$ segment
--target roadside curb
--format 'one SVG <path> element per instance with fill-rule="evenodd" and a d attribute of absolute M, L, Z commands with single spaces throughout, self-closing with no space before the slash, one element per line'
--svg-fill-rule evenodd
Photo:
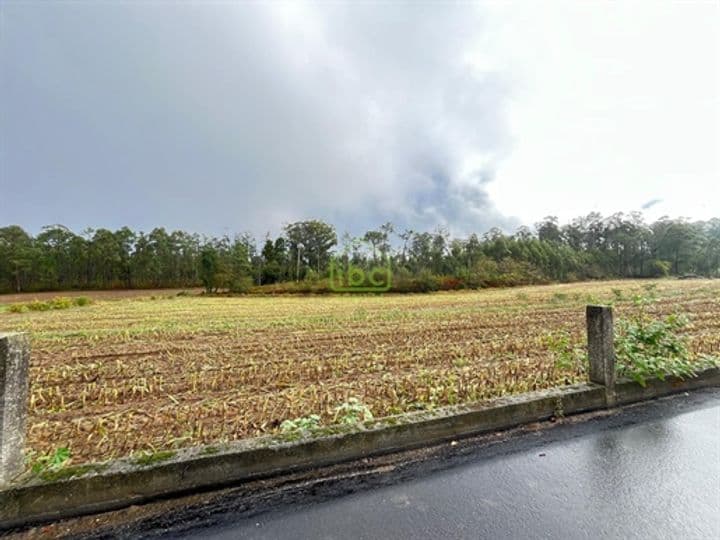
<path fill-rule="evenodd" d="M 669 377 L 664 380 L 648 380 L 644 387 L 632 381 L 616 381 L 611 399 L 603 385 L 592 383 L 556 388 L 501 398 L 472 405 L 448 407 L 429 412 L 419 412 L 385 418 L 358 426 L 334 426 L 317 430 L 308 438 L 289 440 L 288 436 L 264 437 L 227 444 L 186 449 L 146 464 L 127 458 L 104 464 L 71 467 L 64 472 L 65 479 L 45 480 L 27 477 L 0 491 L 0 530 L 46 521 L 117 509 L 157 499 L 236 485 L 246 481 L 434 444 L 449 440 L 510 428 L 559 416 L 594 411 L 706 387 L 720 386 L 720 368 L 711 368 L 685 380 Z"/>

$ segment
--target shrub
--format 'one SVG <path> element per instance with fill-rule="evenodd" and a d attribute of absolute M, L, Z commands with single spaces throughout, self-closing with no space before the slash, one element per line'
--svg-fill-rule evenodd
<path fill-rule="evenodd" d="M 278 294 L 323 294 L 335 292 L 330 287 L 328 279 L 320 279 L 316 281 L 282 282 L 272 284 L 253 287 L 251 292 Z"/>
<path fill-rule="evenodd" d="M 458 278 L 450 276 L 442 276 L 439 281 L 439 290 L 458 290 L 464 288 L 464 284 L 462 280 Z"/>
<path fill-rule="evenodd" d="M 42 311 L 68 309 L 75 306 L 79 307 L 86 306 L 93 302 L 87 297 L 81 296 L 73 299 L 66 297 L 56 297 L 48 301 L 33 300 L 29 302 L 12 304 L 8 307 L 9 312 L 20 313 L 27 311 Z"/>
<path fill-rule="evenodd" d="M 33 300 L 25 304 L 28 310 L 33 311 L 46 311 L 52 308 L 50 302 L 45 302 L 38 300 Z"/>
<path fill-rule="evenodd" d="M 665 260 L 653 259 L 649 263 L 645 273 L 645 277 L 650 277 L 657 278 L 664 277 L 668 276 L 671 268 L 671 263 Z"/>
<path fill-rule="evenodd" d="M 418 275 L 410 277 L 406 274 L 394 275 L 392 289 L 394 292 L 413 293 L 437 291 L 440 287 L 440 279 L 427 270 L 423 270 Z"/>
<path fill-rule="evenodd" d="M 320 276 L 317 271 L 311 268 L 308 268 L 303 279 L 307 282 L 313 283 L 317 282 L 320 278 Z"/>
<path fill-rule="evenodd" d="M 55 297 L 48 303 L 51 309 L 67 309 L 73 306 L 74 302 L 70 298 L 64 297 Z"/>
<path fill-rule="evenodd" d="M 248 276 L 242 276 L 232 280 L 229 286 L 230 292 L 235 293 L 246 293 L 250 291 L 253 286 L 253 280 Z"/>

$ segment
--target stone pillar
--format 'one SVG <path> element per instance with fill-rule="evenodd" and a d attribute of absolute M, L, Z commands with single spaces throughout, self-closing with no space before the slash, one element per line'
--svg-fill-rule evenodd
<path fill-rule="evenodd" d="M 589 368 L 589 378 L 591 382 L 605 386 L 607 406 L 612 406 L 615 402 L 615 382 L 616 378 L 615 370 L 614 332 L 612 307 L 596 306 L 588 305 L 586 310 Z"/>
<path fill-rule="evenodd" d="M 28 375 L 30 351 L 29 340 L 25 334 L 14 334 L 0 333 L 0 486 L 4 485 L 24 470 L 24 448 L 28 407 L 29 379 Z"/>

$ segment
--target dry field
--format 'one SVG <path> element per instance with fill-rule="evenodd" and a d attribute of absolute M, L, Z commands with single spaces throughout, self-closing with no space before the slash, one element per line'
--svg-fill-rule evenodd
<path fill-rule="evenodd" d="M 643 292 L 648 282 L 622 281 L 422 295 L 209 298 L 185 297 L 98 299 L 92 305 L 59 311 L 12 313 L 0 310 L 0 330 L 30 332 L 32 336 L 31 395 L 28 445 L 34 453 L 46 453 L 64 445 L 70 448 L 74 462 L 105 459 L 143 450 L 154 450 L 248 437 L 275 431 L 282 420 L 318 413 L 329 424 L 335 407 L 353 396 L 365 402 L 377 417 L 404 411 L 477 400 L 584 380 L 582 369 L 558 370 L 546 341 L 548 333 L 569 332 L 579 345 L 584 341 L 584 304 L 614 301 L 619 318 L 635 308 L 624 299 Z M 693 323 L 689 331 L 693 351 L 714 354 L 720 353 L 720 281 L 666 281 L 657 282 L 656 313 L 688 312 Z"/>

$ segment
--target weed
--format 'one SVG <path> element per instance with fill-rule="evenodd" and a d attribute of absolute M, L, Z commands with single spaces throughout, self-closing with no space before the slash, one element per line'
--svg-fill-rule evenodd
<path fill-rule="evenodd" d="M 680 333 L 689 326 L 689 319 L 684 315 L 673 314 L 661 319 L 654 319 L 647 313 L 647 306 L 653 302 L 652 298 L 644 297 L 636 297 L 634 301 L 641 308 L 638 314 L 629 319 L 619 321 L 615 345 L 617 361 L 616 370 L 620 376 L 629 377 L 644 387 L 648 378 L 658 378 L 662 380 L 669 375 L 681 378 L 692 377 L 699 370 L 717 365 L 717 359 L 706 355 L 694 356 L 690 353 L 687 337 Z"/>
<path fill-rule="evenodd" d="M 40 475 L 49 471 L 57 471 L 65 466 L 70 459 L 71 453 L 68 447 L 60 447 L 53 452 L 39 457 L 32 462 L 31 467 L 32 474 Z"/>
<path fill-rule="evenodd" d="M 587 361 L 587 353 L 585 348 L 574 343 L 569 332 L 565 331 L 558 331 L 560 332 L 548 333 L 543 339 L 543 344 L 553 353 L 554 366 L 556 370 L 565 371 L 583 372 Z"/>
<path fill-rule="evenodd" d="M 373 416 L 369 408 L 356 398 L 352 397 L 335 409 L 335 422 L 342 424 L 356 424 L 361 422 L 373 420 Z"/>
<path fill-rule="evenodd" d="M 459 357 L 454 359 L 453 360 L 452 362 L 454 367 L 460 368 L 465 367 L 469 364 L 469 360 L 465 357 Z"/>
<path fill-rule="evenodd" d="M 280 426 L 281 432 L 287 434 L 304 433 L 309 432 L 319 427 L 321 419 L 319 415 L 314 414 L 309 416 L 283 421 Z"/>

